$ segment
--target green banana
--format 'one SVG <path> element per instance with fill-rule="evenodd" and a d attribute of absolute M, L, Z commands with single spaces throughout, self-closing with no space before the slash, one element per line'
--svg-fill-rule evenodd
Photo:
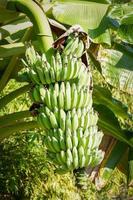
<path fill-rule="evenodd" d="M 60 152 L 60 148 L 58 140 L 54 137 L 51 137 L 51 139 L 52 145 L 54 149 L 56 152 Z"/>
<path fill-rule="evenodd" d="M 54 129 L 58 128 L 58 123 L 56 118 L 53 112 L 50 112 L 50 114 L 49 118 L 52 128 L 56 128 Z"/>
<path fill-rule="evenodd" d="M 56 150 L 53 145 L 52 140 L 50 136 L 47 136 L 46 139 L 46 143 L 48 146 L 49 151 L 54 152 L 56 152 Z"/>
<path fill-rule="evenodd" d="M 71 115 L 70 111 L 68 111 L 66 117 L 66 127 L 70 129 L 71 131 L 72 127 L 71 119 Z"/>
<path fill-rule="evenodd" d="M 30 79 L 34 82 L 32 83 L 39 84 L 40 84 L 40 81 L 38 76 L 36 72 L 32 69 L 31 68 L 28 72 Z"/>
<path fill-rule="evenodd" d="M 43 69 L 44 74 L 45 78 L 47 84 L 50 84 L 51 83 L 51 79 L 50 75 L 49 71 L 50 73 L 50 68 L 49 70 L 50 67 L 48 62 L 45 62 L 45 65 Z"/>
<path fill-rule="evenodd" d="M 32 95 L 33 100 L 36 102 L 41 102 L 40 94 L 38 90 L 38 86 L 39 88 L 38 84 L 37 86 L 33 88 Z"/>
<path fill-rule="evenodd" d="M 65 127 L 66 121 L 66 114 L 63 109 L 59 109 L 61 110 L 58 112 L 60 112 L 59 119 L 60 123 L 59 121 L 60 127 L 64 132 L 66 127 L 66 125 Z"/>
<path fill-rule="evenodd" d="M 49 72 L 50 74 L 50 78 L 52 83 L 56 82 L 56 77 L 54 69 L 51 67 Z"/>
<path fill-rule="evenodd" d="M 77 88 L 73 91 L 72 96 L 72 100 L 71 105 L 72 103 L 71 107 L 73 108 L 76 108 L 77 106 L 78 99 L 78 95 Z"/>
<path fill-rule="evenodd" d="M 58 129 L 58 133 L 59 137 L 60 148 L 63 150 L 67 150 L 66 149 L 65 136 L 63 131 L 61 130 L 63 129 Z"/>
<path fill-rule="evenodd" d="M 48 89 L 46 90 L 45 99 L 45 103 L 49 109 L 52 109 L 51 100 L 50 93 Z"/>
<path fill-rule="evenodd" d="M 72 141 L 73 147 L 77 147 L 78 145 L 78 139 L 77 132 L 75 131 L 73 131 L 72 137 Z"/>
<path fill-rule="evenodd" d="M 78 99 L 77 106 L 75 107 L 79 108 L 83 106 L 84 106 L 84 91 L 82 89 L 80 92 L 80 95 L 77 96 L 79 96 Z"/>
<path fill-rule="evenodd" d="M 71 54 L 75 54 L 74 53 L 78 46 L 79 42 L 79 38 L 77 36 L 71 46 Z"/>
<path fill-rule="evenodd" d="M 59 94 L 60 88 L 58 83 L 55 83 L 54 86 L 54 90 L 56 94 L 57 97 Z"/>
<path fill-rule="evenodd" d="M 74 53 L 76 56 L 77 58 L 78 56 L 78 58 L 82 56 L 84 51 L 84 44 L 82 40 L 80 40 L 77 48 Z"/>
<path fill-rule="evenodd" d="M 73 163 L 74 169 L 77 169 L 79 166 L 78 153 L 77 148 L 75 147 L 73 147 L 72 152 L 73 159 Z"/>
<path fill-rule="evenodd" d="M 79 141 L 80 141 L 83 136 L 83 129 L 82 128 L 78 128 L 77 131 L 78 142 Z"/>
<path fill-rule="evenodd" d="M 66 131 L 66 148 L 68 149 L 72 149 L 73 145 L 72 144 L 72 136 L 71 131 L 72 130 L 68 129 Z"/>
<path fill-rule="evenodd" d="M 42 101 L 43 103 L 45 98 L 46 92 L 46 90 L 43 85 L 39 85 L 39 88 L 38 88 L 40 95 L 40 97 Z"/>
<path fill-rule="evenodd" d="M 66 160 L 66 155 L 65 151 L 61 151 L 60 154 L 61 159 L 64 164 L 66 164 L 67 158 Z"/>
<path fill-rule="evenodd" d="M 38 121 L 41 121 L 43 127 L 47 129 L 50 129 L 51 127 L 51 126 L 50 122 L 48 118 L 44 113 L 41 113 L 37 116 L 41 119 Z"/>
<path fill-rule="evenodd" d="M 41 69 L 41 64 L 40 66 L 36 66 L 36 73 L 37 73 L 41 83 L 44 84 L 46 84 L 46 81 L 44 76 L 44 72 L 42 68 Z"/>
<path fill-rule="evenodd" d="M 56 158 L 59 163 L 61 166 L 65 164 L 64 163 L 62 160 L 61 155 L 60 153 L 56 153 Z"/>
<path fill-rule="evenodd" d="M 60 123 L 59 112 L 58 108 L 56 107 L 55 107 L 53 112 L 55 116 L 56 120 L 58 124 Z"/>
<path fill-rule="evenodd" d="M 73 160 L 72 153 L 70 149 L 67 149 L 66 154 L 67 159 L 66 163 L 68 168 L 71 170 L 72 168 L 72 164 Z"/>
<path fill-rule="evenodd" d="M 72 38 L 68 43 L 64 49 L 63 52 L 64 55 L 68 55 L 72 52 L 71 51 L 73 43 L 75 40 L 75 38 Z"/>
<path fill-rule="evenodd" d="M 66 83 L 66 87 L 65 100 L 64 98 L 65 104 L 65 109 L 66 111 L 70 109 L 71 107 L 71 87 L 69 82 Z"/>
<path fill-rule="evenodd" d="M 58 105 L 60 109 L 64 109 L 64 94 L 62 90 L 61 91 L 61 87 L 60 86 L 60 91 L 58 97 Z"/>
<path fill-rule="evenodd" d="M 79 163 L 80 168 L 84 167 L 83 166 L 84 163 L 85 165 L 84 161 L 85 163 L 84 159 L 85 155 L 84 153 L 84 149 L 81 145 L 78 149 Z"/>

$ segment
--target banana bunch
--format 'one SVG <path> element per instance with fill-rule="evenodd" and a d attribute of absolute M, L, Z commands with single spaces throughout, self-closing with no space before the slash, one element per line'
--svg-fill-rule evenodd
<path fill-rule="evenodd" d="M 80 58 L 74 57 L 72 55 L 66 56 L 68 55 L 64 55 L 63 58 L 58 51 L 56 54 L 56 56 L 52 56 L 51 58 L 51 62 L 49 63 L 46 58 L 45 54 L 44 54 L 41 56 L 37 53 L 35 51 L 32 46 L 31 48 L 31 53 L 29 49 L 26 53 L 27 62 L 26 64 L 29 77 L 34 84 L 38 84 L 39 85 L 41 84 L 46 85 L 48 84 L 49 85 L 53 83 L 64 81 L 70 81 L 72 78 L 72 80 L 77 82 L 79 79 L 79 77 L 82 77 L 82 85 L 88 85 L 88 84 L 91 80 L 91 73 L 88 73 L 88 71 L 85 65 L 82 63 Z"/>
<path fill-rule="evenodd" d="M 54 85 L 52 84 L 47 88 L 46 88 L 42 85 L 37 85 L 33 88 L 32 95 L 32 100 L 35 102 L 40 102 L 47 106 L 50 110 L 52 110 L 56 107 L 63 110 L 67 111 L 74 108 L 76 109 L 81 108 L 87 107 L 90 108 L 92 107 L 92 92 L 88 89 L 90 88 L 82 87 L 80 86 L 75 83 L 71 83 L 67 81 L 68 82 L 55 83 Z"/>
<path fill-rule="evenodd" d="M 87 128 L 94 126 L 96 129 L 96 126 L 98 119 L 97 113 L 93 111 L 93 109 L 90 110 L 88 107 L 81 109 L 79 108 L 77 111 L 75 108 L 67 112 L 62 109 L 58 109 L 57 107 L 52 111 L 46 106 L 47 107 L 43 107 L 38 110 L 39 114 L 38 113 L 37 119 L 39 123 L 44 129 L 48 129 L 48 130 L 52 128 L 60 128 L 64 131 L 66 131 L 68 128 L 73 131 L 78 130 L 76 129 L 81 128 L 84 130 L 89 129 Z"/>
<path fill-rule="evenodd" d="M 75 57 L 80 58 L 83 54 L 85 50 L 85 46 L 83 40 L 78 37 L 78 34 L 77 36 L 75 35 L 70 34 L 66 42 L 67 44 L 64 49 L 63 52 L 64 55 L 73 55 Z"/>
<path fill-rule="evenodd" d="M 68 37 L 68 42 L 62 53 L 57 52 L 56 55 L 51 57 L 51 62 L 48 62 L 45 55 L 40 56 L 32 47 L 27 49 L 26 53 L 27 63 L 27 70 L 30 78 L 34 85 L 32 89 L 31 96 L 33 102 L 40 104 L 37 115 L 37 121 L 42 129 L 46 130 L 45 140 L 45 144 L 48 150 L 47 153 L 48 158 L 57 166 L 57 172 L 61 173 L 65 173 L 69 171 L 90 166 L 95 166 L 99 164 L 103 157 L 103 152 L 98 149 L 103 135 L 98 129 L 97 125 L 98 117 L 97 113 L 92 109 L 92 89 L 90 89 L 92 79 L 91 72 L 89 72 L 85 65 L 81 60 L 81 57 L 84 51 L 84 42 L 77 37 Z"/>

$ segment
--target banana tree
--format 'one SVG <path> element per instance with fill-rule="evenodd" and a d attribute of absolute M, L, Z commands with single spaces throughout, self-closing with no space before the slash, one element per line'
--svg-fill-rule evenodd
<path fill-rule="evenodd" d="M 70 138 L 76 137 L 76 126 L 78 119 L 75 117 L 77 113 L 74 110 L 72 120 L 68 120 L 68 128 L 72 122 L 72 127 L 73 134 L 67 131 L 69 150 L 65 155 L 71 159 L 67 161 L 67 166 L 71 164 L 71 160 L 75 160 L 75 166 L 74 171 L 78 176 L 81 186 L 83 182 L 82 173 L 87 173 L 95 183 L 100 183 L 98 187 L 102 187 L 106 184 L 116 166 L 127 175 L 130 185 L 132 181 L 132 158 L 131 154 L 133 145 L 132 132 L 132 116 L 127 107 L 120 101 L 114 97 L 112 91 L 122 92 L 131 97 L 133 93 L 133 76 L 132 69 L 133 39 L 132 30 L 133 24 L 132 3 L 115 4 L 108 0 L 94 1 L 69 1 L 61 0 L 57 2 L 24 0 L 14 0 L 4 1 L 0 0 L 0 5 L 0 90 L 1 94 L 0 105 L 1 110 L 9 103 L 22 94 L 28 92 L 34 102 L 29 109 L 4 115 L 0 117 L 0 136 L 1 140 L 18 131 L 37 128 L 38 130 L 43 129 L 50 159 L 60 166 L 62 162 L 58 154 L 58 139 L 51 143 L 51 133 L 48 120 L 52 121 L 54 117 L 52 112 L 43 108 L 42 104 L 45 104 L 52 111 L 57 104 L 57 96 L 60 96 L 61 102 L 66 101 L 65 112 L 60 112 L 61 129 L 63 129 L 66 115 L 73 107 L 68 104 L 76 101 L 76 95 L 84 97 L 79 99 L 89 98 L 93 97 L 93 107 L 98 113 L 98 124 L 99 130 L 95 127 L 96 123 L 91 123 L 96 129 L 91 132 L 96 136 L 90 137 L 90 132 L 86 133 L 88 141 L 93 140 L 94 145 L 97 141 L 97 153 L 89 149 L 88 154 L 95 154 L 92 157 L 92 164 L 84 164 L 84 155 L 81 156 L 80 163 L 76 165 L 76 154 L 84 154 L 82 149 L 79 144 L 80 138 L 76 141 L 72 142 Z M 21 82 L 23 86 L 4 96 L 3 92 L 6 86 L 12 78 L 17 82 Z M 72 84 L 76 87 L 84 85 L 86 93 L 79 89 L 77 94 L 75 89 L 70 88 Z M 78 72 L 82 72 L 80 76 L 76 80 L 76 66 L 78 70 L 78 63 L 81 68 Z M 65 83 L 66 90 L 71 89 L 72 93 L 66 91 L 66 96 L 64 96 L 62 82 Z M 78 150 L 71 150 L 71 143 L 79 146 Z M 78 109 L 84 107 L 82 101 L 78 99 Z M 87 117 L 87 121 L 91 115 L 94 116 L 94 112 L 89 111 Z M 50 86 L 59 81 L 59 88 Z M 68 171 L 68 169 L 59 169 L 58 172 L 62 173 Z M 101 135 L 100 128 L 104 135 L 99 147 Z M 57 135 L 63 138 L 63 134 L 60 129 Z M 65 152 L 63 148 L 61 155 L 63 160 L 65 158 L 63 152 Z M 54 123 L 52 128 L 56 129 L 59 126 Z M 89 101 L 88 107 L 92 110 L 92 105 Z M 53 114 L 59 118 L 58 111 Z M 56 94 L 57 90 L 61 90 L 60 95 Z M 79 134 L 84 135 L 85 132 L 80 131 Z M 62 69 L 63 73 L 62 75 L 58 68 Z M 57 159 L 55 159 L 55 152 L 57 152 Z M 42 115 L 45 120 L 42 124 Z M 53 103 L 51 108 L 49 100 Z M 52 77 L 53 82 L 48 79 Z M 47 112 L 49 117 L 45 117 Z M 73 167 L 68 168 L 72 171 Z M 95 159 L 99 158 L 97 163 Z M 49 93 L 52 94 L 52 99 Z M 84 121 L 83 116 L 81 121 Z M 40 91 L 40 84 L 42 87 Z M 81 170 L 77 169 L 79 166 Z M 129 165 L 127 166 L 124 161 Z"/>

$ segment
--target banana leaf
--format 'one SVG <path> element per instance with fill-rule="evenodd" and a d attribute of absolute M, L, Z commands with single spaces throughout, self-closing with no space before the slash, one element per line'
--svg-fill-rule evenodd
<path fill-rule="evenodd" d="M 17 12 L 11 11 L 8 10 L 2 7 L 1 6 L 0 4 L 0 23 L 6 23 L 11 21 L 19 17 L 20 15 L 21 17 L 21 14 Z"/>
<path fill-rule="evenodd" d="M 107 155 L 105 155 L 105 159 L 104 159 L 102 164 L 101 164 L 98 177 L 99 179 L 98 187 L 101 188 L 103 188 L 107 183 L 111 177 L 112 174 L 114 170 L 117 166 L 120 163 L 121 159 L 125 153 L 127 151 L 128 147 L 127 145 L 119 141 L 115 141 L 117 142 L 114 142 L 110 149 L 111 150 L 107 152 Z"/>
<path fill-rule="evenodd" d="M 27 19 L 29 18 L 25 18 L 24 16 L 24 18 L 17 20 L 14 21 L 9 24 L 4 25 L 0 27 L 0 40 L 4 39 L 5 37 L 13 35 L 13 34 L 17 34 L 23 30 L 32 26 L 32 23 Z"/>
<path fill-rule="evenodd" d="M 112 8 L 108 14 L 109 17 L 116 20 L 121 24 L 127 24 L 125 25 L 133 24 L 133 3 L 131 2 L 132 3 L 122 4 L 118 4 L 112 7 Z"/>
<path fill-rule="evenodd" d="M 133 24 L 129 25 L 121 25 L 118 30 L 117 32 L 119 37 L 125 42 L 131 44 L 133 44 Z"/>
<path fill-rule="evenodd" d="M 105 43 L 110 44 L 110 35 L 106 25 L 103 26 L 103 25 L 106 20 L 106 14 L 109 6 L 108 4 L 104 4 L 93 2 L 74 1 L 71 1 L 67 2 L 62 2 L 57 3 L 53 6 L 52 11 L 54 18 L 58 21 L 65 24 L 70 25 L 78 24 L 82 26 L 87 33 L 89 30 L 89 36 L 97 43 Z"/>
<path fill-rule="evenodd" d="M 133 59 L 132 48 L 126 48 L 120 49 L 119 47 L 119 50 L 109 49 L 100 49 L 98 59 L 101 64 L 102 72 L 102 73 L 108 83 L 114 87 L 124 92 L 126 92 L 130 94 L 133 94 L 133 66 L 132 68 Z"/>
<path fill-rule="evenodd" d="M 111 93 L 108 89 L 101 87 L 97 85 L 94 85 L 93 95 L 93 99 L 94 103 L 98 105 L 101 104 L 106 106 L 118 117 L 125 120 L 130 118 L 131 117 L 128 112 L 127 106 L 123 104 L 119 101 L 113 98 L 112 99 L 112 95 Z"/>
<path fill-rule="evenodd" d="M 98 126 L 102 129 L 104 133 L 110 135 L 119 140 L 122 142 L 123 142 L 131 146 L 133 146 L 133 142 L 128 140 L 130 139 L 129 138 L 127 134 L 125 134 L 125 133 L 121 128 L 119 124 L 118 120 L 115 116 L 113 112 L 105 106 L 103 105 L 94 105 L 95 110 L 98 111 L 99 115 Z"/>

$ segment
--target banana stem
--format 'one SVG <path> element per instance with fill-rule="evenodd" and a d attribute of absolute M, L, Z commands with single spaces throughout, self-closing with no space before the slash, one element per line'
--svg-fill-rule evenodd
<path fill-rule="evenodd" d="M 28 122 L 18 122 L 12 125 L 6 127 L 0 128 L 0 140 L 4 139 L 4 138 L 8 137 L 12 134 L 19 131 L 23 131 L 36 128 L 39 128 L 39 126 L 37 122 L 35 121 L 30 121 Z"/>
<path fill-rule="evenodd" d="M 31 88 L 31 84 L 27 84 L 29 85 L 26 85 L 12 92 L 0 99 L 0 109 L 1 109 L 10 102 L 14 99 L 26 92 Z"/>
<path fill-rule="evenodd" d="M 13 113 L 6 115 L 0 117 L 0 127 L 3 127 L 8 126 L 14 124 L 19 120 L 29 117 L 31 117 L 31 114 L 29 110 L 25 110 L 27 111 L 22 111 Z"/>
<path fill-rule="evenodd" d="M 38 36 L 38 40 L 40 44 L 40 48 L 42 52 L 46 52 L 50 49 L 51 49 L 53 42 L 53 38 L 49 23 L 48 22 L 47 18 L 45 14 L 41 8 L 35 2 L 31 0 L 10 0 L 7 5 L 8 8 L 17 10 L 18 11 L 25 13 L 29 17 L 33 24 L 33 27 L 35 31 L 37 36 Z"/>

